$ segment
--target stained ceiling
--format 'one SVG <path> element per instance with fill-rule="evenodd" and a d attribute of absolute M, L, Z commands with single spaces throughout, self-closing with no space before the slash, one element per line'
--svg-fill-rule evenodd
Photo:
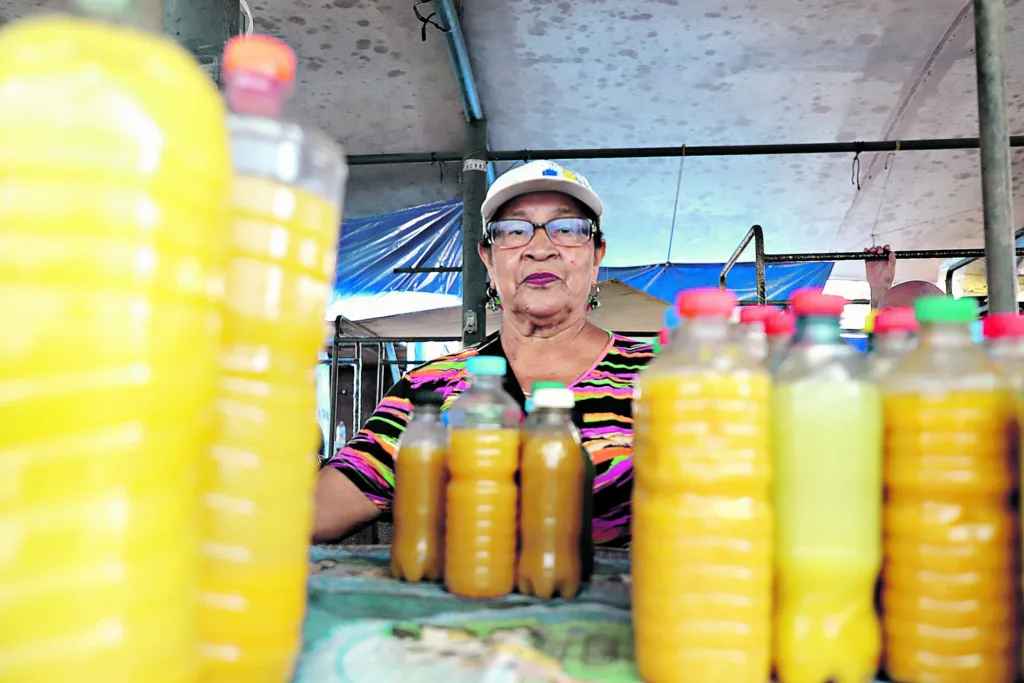
<path fill-rule="evenodd" d="M 977 136 L 977 116 L 971 1 L 960 0 L 463 0 L 463 24 L 494 149 L 782 143 Z M 610 265 L 726 259 L 752 222 L 765 226 L 768 252 L 854 250 L 876 242 L 904 249 L 982 246 L 980 175 L 976 151 L 905 152 L 860 155 L 858 174 L 852 155 L 606 160 L 563 162 L 587 175 L 605 201 Z M 428 27 L 424 42 L 411 0 L 250 0 L 256 30 L 288 40 L 300 55 L 298 109 L 356 154 L 462 150 L 463 124 L 460 98 L 439 31 Z M 354 167 L 345 212 L 356 217 L 459 195 L 456 166 L 446 165 Z M 1024 3 L 1008 0 L 1006 35 L 1007 83 L 1011 132 L 1024 134 Z M 1014 152 L 1016 216 L 1024 224 L 1024 149 Z M 899 277 L 936 278 L 938 264 L 901 262 Z M 0 19 L 17 17 L 40 4 L 32 0 L 0 0 Z M 862 263 L 838 265 L 837 275 L 862 276 Z"/>

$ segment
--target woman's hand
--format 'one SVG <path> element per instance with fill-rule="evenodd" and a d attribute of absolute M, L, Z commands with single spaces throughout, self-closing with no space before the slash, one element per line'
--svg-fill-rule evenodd
<path fill-rule="evenodd" d="M 876 254 L 884 254 L 889 257 L 885 260 L 867 260 L 865 266 L 866 278 L 870 287 L 871 307 L 877 308 L 882 297 L 892 286 L 894 280 L 896 260 L 895 255 L 891 250 L 889 244 L 881 247 L 864 248 L 865 253 Z"/>

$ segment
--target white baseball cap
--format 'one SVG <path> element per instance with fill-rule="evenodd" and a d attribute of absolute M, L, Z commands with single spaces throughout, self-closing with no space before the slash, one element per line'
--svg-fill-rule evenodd
<path fill-rule="evenodd" d="M 534 192 L 553 191 L 568 195 L 580 201 L 600 218 L 603 212 L 603 204 L 584 176 L 566 169 L 555 162 L 539 159 L 511 169 L 503 174 L 490 186 L 482 206 L 482 215 L 485 228 L 500 207 L 515 197 Z"/>

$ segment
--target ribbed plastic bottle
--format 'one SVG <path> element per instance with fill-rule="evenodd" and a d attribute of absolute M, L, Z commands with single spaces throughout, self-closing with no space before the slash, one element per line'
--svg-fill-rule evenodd
<path fill-rule="evenodd" d="M 448 434 L 439 417 L 444 398 L 443 394 L 428 390 L 420 390 L 413 395 L 413 417 L 401 440 L 396 458 L 393 516 L 394 526 L 390 566 L 393 577 L 412 582 L 441 580 L 443 576 L 445 512 L 445 490 L 448 478 L 447 469 Z"/>
<path fill-rule="evenodd" d="M 445 547 L 445 584 L 449 591 L 460 596 L 478 598 L 504 596 L 513 590 L 515 581 L 518 505 L 518 490 L 514 478 L 519 467 L 520 425 L 522 414 L 518 404 L 505 391 L 502 385 L 508 365 L 504 357 L 472 356 L 465 364 L 471 386 L 449 407 L 450 440 Z"/>
<path fill-rule="evenodd" d="M 594 470 L 590 457 L 582 446 L 579 432 L 573 423 L 571 412 L 576 402 L 572 390 L 564 387 L 540 387 L 535 384 L 532 393 L 534 411 L 526 422 L 521 436 L 519 550 L 517 581 L 519 593 L 547 599 L 557 596 L 564 598 L 574 598 L 589 576 L 593 552 L 592 501 Z"/>
<path fill-rule="evenodd" d="M 885 377 L 895 366 L 904 355 L 916 346 L 919 327 L 914 310 L 908 307 L 897 307 L 883 310 L 875 317 L 871 352 L 868 356 L 869 377 L 877 381 Z"/>
<path fill-rule="evenodd" d="M 781 357 L 785 351 L 795 331 L 795 317 L 789 312 L 784 311 L 775 316 L 772 316 L 764 321 L 765 332 L 768 346 L 768 354 L 765 365 L 770 371 L 774 371 Z"/>
<path fill-rule="evenodd" d="M 1009 313 L 989 313 L 982 321 L 986 349 L 990 357 L 1008 376 L 1018 397 L 1024 387 L 1024 316 L 1011 312 Z"/>
<path fill-rule="evenodd" d="M 879 664 L 881 645 L 880 623 L 875 612 L 875 592 L 882 560 L 882 421 L 880 392 L 868 375 L 864 356 L 840 337 L 840 319 L 846 300 L 811 290 L 801 290 L 793 296 L 793 310 L 797 318 L 797 331 L 775 371 L 771 406 L 774 485 L 776 575 L 775 668 L 779 683 L 861 683 L 874 680 Z"/>
<path fill-rule="evenodd" d="M 1018 571 L 1015 542 L 1019 530 L 1012 502 L 1018 485 L 1018 473 L 1010 439 L 1014 401 L 1005 378 L 971 337 L 970 324 L 977 312 L 973 298 L 927 297 L 914 303 L 921 330 L 918 347 L 904 356 L 882 383 L 885 424 L 885 553 L 882 600 L 886 668 L 892 679 L 904 683 L 1009 683 L 1016 674 Z"/>
<path fill-rule="evenodd" d="M 738 324 L 733 328 L 733 336 L 735 341 L 746 349 L 747 353 L 762 361 L 767 360 L 769 350 L 765 324 L 767 320 L 780 314 L 781 310 L 773 306 L 761 305 L 745 306 L 740 308 Z"/>
<path fill-rule="evenodd" d="M 146 0 L 111 2 L 80 0 L 68 4 L 77 15 L 49 14 L 13 22 L 0 29 L 0 637 L 0 680 L 13 682 L 194 683 L 196 679 L 197 468 L 208 449 L 219 337 L 230 164 L 223 105 L 215 85 L 186 51 L 161 35 L 162 3 Z"/>
<path fill-rule="evenodd" d="M 636 658 L 640 676 L 648 683 L 706 683 L 710 681 L 765 683 L 770 673 L 772 598 L 772 515 L 770 497 L 769 378 L 761 363 L 729 340 L 728 325 L 737 298 L 727 291 L 698 289 L 682 293 L 677 304 L 684 319 L 670 346 L 639 375 L 634 397 L 634 479 L 632 534 L 632 596 Z"/>
<path fill-rule="evenodd" d="M 346 167 L 339 146 L 322 133 L 292 121 L 285 112 L 295 77 L 295 55 L 286 44 L 263 35 L 233 38 L 226 47 L 222 66 L 235 172 L 224 312 L 224 330 L 216 408 L 217 434 L 201 480 L 204 502 L 202 537 L 201 655 L 203 683 L 282 683 L 289 680 L 301 643 L 301 628 L 305 612 L 308 547 L 312 529 L 315 474 L 308 457 L 318 444 L 308 422 L 317 408 L 313 372 L 322 338 L 324 312 L 333 277 Z"/>

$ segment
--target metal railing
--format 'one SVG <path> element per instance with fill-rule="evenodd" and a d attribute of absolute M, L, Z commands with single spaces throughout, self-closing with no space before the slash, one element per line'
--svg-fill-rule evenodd
<path fill-rule="evenodd" d="M 766 303 L 766 286 L 765 265 L 770 263 L 861 261 L 886 260 L 887 255 L 862 252 L 819 252 L 776 254 L 765 254 L 763 231 L 761 225 L 753 225 L 723 267 L 719 279 L 719 286 L 724 289 L 727 285 L 727 276 L 752 241 L 755 245 L 755 271 L 757 303 Z M 943 259 L 958 258 L 966 261 L 958 268 L 985 256 L 985 249 L 939 249 L 935 250 L 908 250 L 892 252 L 897 260 Z M 1017 258 L 1024 257 L 1024 248 L 1016 248 Z M 1018 231 L 1018 237 L 1024 235 L 1023 231 Z"/>

